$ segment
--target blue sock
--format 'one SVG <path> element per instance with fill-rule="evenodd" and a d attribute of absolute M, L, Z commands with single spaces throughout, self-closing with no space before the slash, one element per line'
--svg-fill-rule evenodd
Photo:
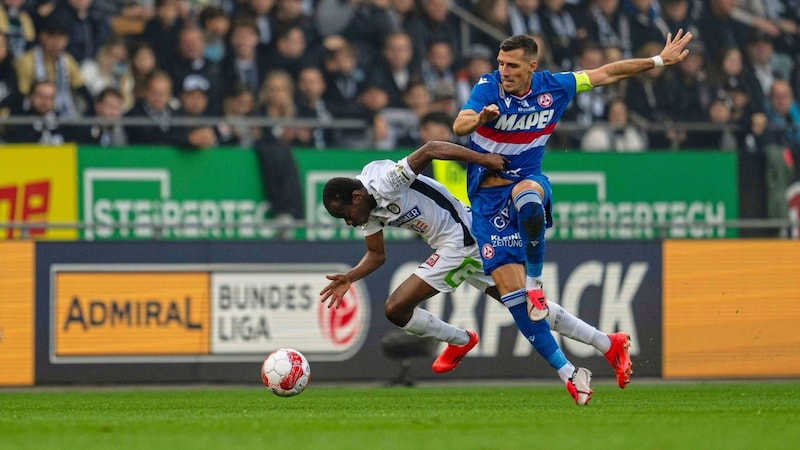
<path fill-rule="evenodd" d="M 514 204 L 518 214 L 518 226 L 525 250 L 526 264 L 526 274 L 528 277 L 541 278 L 545 252 L 545 213 L 541 197 L 538 192 L 531 190 L 520 192 L 514 199 Z"/>
<path fill-rule="evenodd" d="M 529 319 L 527 308 L 527 293 L 525 289 L 521 289 L 502 296 L 501 300 L 511 313 L 520 331 L 529 341 L 540 355 L 546 359 L 551 366 L 557 370 L 561 368 L 568 363 L 566 356 L 560 348 L 550 332 L 549 322 L 545 320 L 534 322 Z"/>

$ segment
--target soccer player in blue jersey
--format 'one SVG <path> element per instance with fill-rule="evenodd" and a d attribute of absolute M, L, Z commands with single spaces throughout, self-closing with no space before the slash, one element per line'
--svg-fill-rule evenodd
<path fill-rule="evenodd" d="M 480 247 L 484 271 L 494 279 L 504 304 L 511 312 L 520 330 L 557 371 L 562 380 L 568 382 L 573 373 L 563 353 L 552 338 L 546 320 L 548 309 L 541 278 L 545 251 L 545 230 L 552 225 L 551 210 L 552 192 L 549 180 L 542 172 L 545 145 L 568 104 L 576 94 L 599 86 L 608 85 L 654 68 L 677 64 L 688 55 L 686 47 L 693 36 L 680 29 L 674 36 L 670 33 L 660 54 L 652 57 L 621 60 L 591 70 L 559 73 L 536 72 L 538 47 L 534 39 L 526 35 L 516 35 L 508 38 L 499 46 L 497 70 L 480 78 L 454 122 L 453 131 L 460 136 L 470 135 L 470 148 L 478 152 L 499 154 L 509 159 L 506 170 L 492 174 L 480 165 L 469 164 L 467 171 L 467 188 L 472 208 L 473 220 L 472 231 Z M 625 388 L 632 372 L 628 351 L 630 337 L 622 331 L 609 336 L 607 359 L 614 366 L 619 386 Z"/>

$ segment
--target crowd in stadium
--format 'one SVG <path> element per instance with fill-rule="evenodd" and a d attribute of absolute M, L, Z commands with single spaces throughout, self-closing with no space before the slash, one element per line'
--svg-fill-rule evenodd
<path fill-rule="evenodd" d="M 577 96 L 561 122 L 568 124 L 551 145 L 588 151 L 641 151 L 647 149 L 735 149 L 755 153 L 771 143 L 800 153 L 800 110 L 793 93 L 800 92 L 800 0 L 327 0 L 145 0 L 3 0 L 0 15 L 0 107 L 4 116 L 34 118 L 27 123 L 2 125 L 1 141 L 53 143 L 68 141 L 105 145 L 163 144 L 199 148 L 223 145 L 249 147 L 266 136 L 291 146 L 387 149 L 419 145 L 421 118 L 445 124 L 454 117 L 480 75 L 493 69 L 500 39 L 511 34 L 532 34 L 540 44 L 539 70 L 560 71 L 590 69 L 621 58 L 656 55 L 669 33 L 682 28 L 693 33 L 690 56 L 676 67 L 652 70 L 633 79 Z M 368 125 L 360 128 L 289 126 L 294 118 L 320 120 L 357 119 Z M 113 119 L 124 116 L 141 119 L 121 125 L 64 124 L 65 119 L 96 117 Z M 279 126 L 259 127 L 242 126 L 239 117 L 286 119 Z M 170 126 L 170 118 L 220 118 L 197 126 Z M 479 19 L 470 23 L 452 12 L 455 6 Z"/>

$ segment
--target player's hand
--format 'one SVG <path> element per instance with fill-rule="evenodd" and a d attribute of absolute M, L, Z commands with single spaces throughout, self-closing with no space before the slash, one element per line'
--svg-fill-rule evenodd
<path fill-rule="evenodd" d="M 483 161 L 480 163 L 492 173 L 497 173 L 505 169 L 506 165 L 510 162 L 507 158 L 503 156 L 498 154 L 487 153 L 483 155 Z"/>
<path fill-rule="evenodd" d="M 684 59 L 689 54 L 689 50 L 684 48 L 692 40 L 692 36 L 691 32 L 684 33 L 684 29 L 679 29 L 673 38 L 672 33 L 668 33 L 665 46 L 660 54 L 665 66 L 676 64 Z"/>
<path fill-rule="evenodd" d="M 481 111 L 479 115 L 479 121 L 482 125 L 499 117 L 500 113 L 499 112 L 499 108 L 496 104 L 492 104 L 484 107 Z"/>
<path fill-rule="evenodd" d="M 342 301 L 343 297 L 347 292 L 351 284 L 350 279 L 344 274 L 338 274 L 334 275 L 326 275 L 326 278 L 332 281 L 320 292 L 321 302 L 328 302 L 327 308 L 335 307 L 338 310 Z"/>

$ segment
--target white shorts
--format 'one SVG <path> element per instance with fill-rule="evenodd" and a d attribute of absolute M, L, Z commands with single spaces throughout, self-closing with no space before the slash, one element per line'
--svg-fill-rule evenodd
<path fill-rule="evenodd" d="M 416 275 L 438 291 L 443 292 L 452 292 L 465 281 L 483 292 L 490 286 L 496 285 L 491 277 L 484 274 L 481 258 L 476 244 L 465 248 L 440 248 L 424 262 L 418 266 L 414 273 Z"/>

